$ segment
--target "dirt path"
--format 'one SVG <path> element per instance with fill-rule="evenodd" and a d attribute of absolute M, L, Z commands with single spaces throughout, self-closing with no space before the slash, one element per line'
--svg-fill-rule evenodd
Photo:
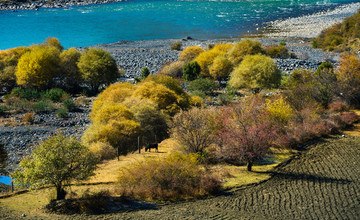
<path fill-rule="evenodd" d="M 161 206 L 147 210 L 91 216 L 78 215 L 66 216 L 40 216 L 41 219 L 81 219 L 360 219 L 360 137 L 347 135 L 344 137 L 338 136 L 314 143 L 308 150 L 302 152 L 287 164 L 274 170 L 274 177 L 264 183 L 236 191 L 227 195 L 218 196 L 214 198 Z M 4 213 L 0 206 L 0 218 L 11 219 L 21 216 L 20 213 L 9 212 Z"/>

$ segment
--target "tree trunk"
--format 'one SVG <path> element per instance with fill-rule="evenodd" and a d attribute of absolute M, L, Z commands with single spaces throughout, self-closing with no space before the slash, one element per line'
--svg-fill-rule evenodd
<path fill-rule="evenodd" d="M 56 200 L 60 200 L 65 199 L 66 193 L 66 192 L 61 186 L 57 186 L 56 189 L 57 194 L 56 196 Z"/>
<path fill-rule="evenodd" d="M 247 166 L 247 171 L 252 171 L 252 165 L 253 165 L 252 161 L 248 161 Z"/>

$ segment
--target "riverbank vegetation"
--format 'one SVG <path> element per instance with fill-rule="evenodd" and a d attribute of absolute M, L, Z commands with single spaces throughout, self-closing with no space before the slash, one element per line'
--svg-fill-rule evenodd
<path fill-rule="evenodd" d="M 357 13 L 352 16 L 347 18 L 342 22 L 336 24 L 329 28 L 324 30 L 313 42 L 313 47 L 317 48 L 321 48 L 326 50 L 340 52 L 349 51 L 357 54 L 360 50 L 360 9 Z"/>
<path fill-rule="evenodd" d="M 90 116 L 91 124 L 82 137 L 80 145 L 89 149 L 100 164 L 95 177 L 87 182 L 77 181 L 77 188 L 84 196 L 69 194 L 68 198 L 82 200 L 103 197 L 114 197 L 150 201 L 170 201 L 201 197 L 244 184 L 256 183 L 270 177 L 269 173 L 260 174 L 252 172 L 257 170 L 268 171 L 280 162 L 290 158 L 292 154 L 308 141 L 337 133 L 359 120 L 359 116 L 348 109 L 359 107 L 360 65 L 360 58 L 352 54 L 342 56 L 339 66 L 335 67 L 330 63 L 323 63 L 316 71 L 303 69 L 294 71 L 290 74 L 281 73 L 271 57 L 286 57 L 291 56 L 283 45 L 267 47 L 263 47 L 259 41 L 245 40 L 234 44 L 222 43 L 211 45 L 205 49 L 197 47 L 186 48 L 180 53 L 179 60 L 165 65 L 156 76 L 145 73 L 136 84 L 118 82 L 110 85 L 99 94 L 93 104 Z M 99 50 L 90 49 L 82 53 L 72 50 L 55 60 L 66 63 L 66 71 L 79 73 L 83 83 L 94 92 L 109 84 L 118 73 L 107 53 Z M 47 72 L 47 80 L 35 81 L 39 77 L 23 76 L 25 83 L 19 83 L 25 88 L 12 90 L 9 96 L 32 100 L 42 100 L 46 98 L 55 101 L 64 99 L 66 88 L 39 92 L 40 88 L 51 88 L 51 84 L 56 84 L 58 75 L 52 75 Z M 20 57 L 14 73 L 16 80 L 22 75 L 29 75 L 33 70 L 19 71 L 24 65 L 17 66 L 21 62 L 34 63 L 29 57 L 49 59 L 53 57 L 42 51 L 50 49 L 58 53 L 61 49 L 57 41 L 49 41 L 35 49 L 31 48 Z M 159 143 L 157 152 L 134 153 L 141 151 L 140 147 Z M 66 82 L 70 76 L 77 78 L 76 74 L 70 74 L 59 81 Z M 94 181 L 103 187 L 89 187 Z M 109 192 L 99 192 L 109 184 Z M 64 101 L 63 106 L 72 106 L 70 102 Z M 42 160 L 34 157 L 35 164 Z M 91 195 L 83 189 L 90 188 Z M 34 75 L 38 74 L 35 64 Z M 47 66 L 53 62 L 44 61 Z M 23 172 L 17 171 L 18 176 Z M 129 162 L 129 158 L 136 158 Z"/>

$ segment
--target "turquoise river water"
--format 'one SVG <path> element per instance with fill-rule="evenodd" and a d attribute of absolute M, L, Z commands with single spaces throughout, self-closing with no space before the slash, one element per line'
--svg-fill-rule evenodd
<path fill-rule="evenodd" d="M 250 0 L 228 1 L 200 1 L 152 0 L 131 0 L 131 1 L 100 5 L 96 5 L 58 9 L 41 9 L 37 11 L 28 10 L 15 12 L 9 11 L 0 11 L 0 50 L 21 46 L 26 46 L 43 42 L 48 36 L 57 37 L 66 48 L 73 47 L 80 47 L 113 42 L 121 40 L 134 40 L 180 38 L 187 36 L 199 39 L 207 39 L 237 37 L 249 32 L 253 33 L 266 22 L 273 20 L 299 16 L 333 8 L 339 5 L 359 1 L 351 0 Z"/>

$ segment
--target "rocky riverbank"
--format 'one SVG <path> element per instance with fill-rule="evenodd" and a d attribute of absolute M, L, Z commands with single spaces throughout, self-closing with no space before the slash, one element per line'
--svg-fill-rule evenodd
<path fill-rule="evenodd" d="M 289 37 L 310 38 L 314 38 L 318 36 L 321 32 L 323 30 L 343 20 L 347 17 L 349 17 L 356 13 L 360 8 L 360 3 L 354 3 L 350 4 L 344 5 L 332 10 L 318 13 L 310 15 L 293 18 L 288 19 L 269 22 L 267 27 L 265 30 L 265 37 Z"/>
<path fill-rule="evenodd" d="M 0 1 L 0 10 L 37 10 L 40 8 L 64 8 L 74 6 L 79 6 L 95 4 L 103 4 L 116 2 L 125 1 L 127 0 L 55 0 L 51 1 L 45 0 L 23 1 L 10 0 L 6 0 L 4 1 Z"/>
<path fill-rule="evenodd" d="M 97 45 L 95 47 L 104 49 L 110 52 L 115 59 L 119 67 L 125 70 L 125 78 L 133 78 L 140 75 L 140 73 L 143 67 L 148 67 L 153 75 L 159 70 L 164 63 L 178 60 L 180 52 L 178 51 L 171 50 L 171 44 L 180 40 L 183 48 L 196 45 L 205 48 L 210 44 L 214 44 L 222 42 L 228 42 L 232 43 L 241 39 L 198 40 L 187 37 L 183 39 L 148 40 L 142 41 L 122 41 L 114 43 Z M 281 42 L 285 42 L 288 49 L 294 56 L 288 59 L 276 59 L 276 62 L 280 69 L 285 72 L 290 72 L 295 69 L 305 68 L 310 69 L 315 69 L 325 60 L 333 62 L 336 66 L 339 55 L 335 53 L 324 52 L 320 50 L 311 48 L 311 43 L 301 38 L 277 37 L 279 38 L 256 38 L 265 45 L 277 45 Z"/>

